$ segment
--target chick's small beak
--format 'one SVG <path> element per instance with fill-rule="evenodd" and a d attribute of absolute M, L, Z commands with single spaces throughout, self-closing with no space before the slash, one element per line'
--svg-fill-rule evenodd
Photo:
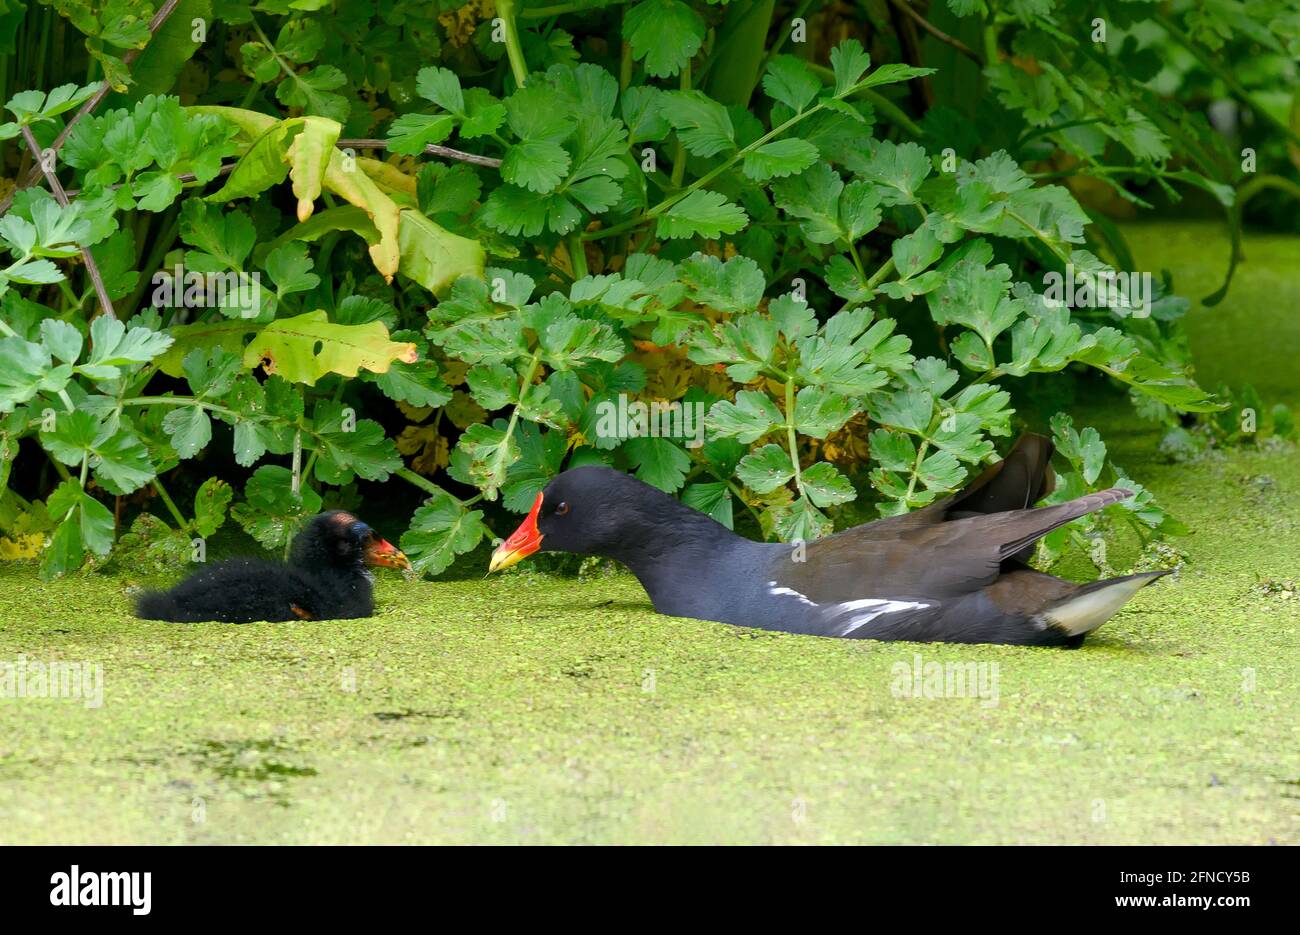
<path fill-rule="evenodd" d="M 540 548 L 543 536 L 538 529 L 537 522 L 543 500 L 543 494 L 539 491 L 530 512 L 521 525 L 493 553 L 489 567 L 489 573 L 508 568 L 534 553 Z"/>
<path fill-rule="evenodd" d="M 409 559 L 398 549 L 386 540 L 377 537 L 365 550 L 364 557 L 365 563 L 372 566 L 379 566 L 405 570 L 412 568 Z"/>

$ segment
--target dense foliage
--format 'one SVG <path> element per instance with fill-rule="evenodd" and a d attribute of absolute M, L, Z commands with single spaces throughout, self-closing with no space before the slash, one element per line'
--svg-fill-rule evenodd
<path fill-rule="evenodd" d="M 843 522 L 919 507 L 959 487 L 1033 411 L 1059 442 L 1062 498 L 1123 479 L 1096 431 L 1054 414 L 1078 383 L 1123 386 L 1138 415 L 1187 434 L 1180 415 L 1224 408 L 1194 383 L 1177 321 L 1189 304 L 1160 282 L 1144 305 L 1114 294 L 1061 300 L 1045 285 L 1052 274 L 1097 277 L 1136 269 L 1111 215 L 1199 192 L 1240 225 L 1238 189 L 1289 186 L 1291 128 L 1268 95 L 1278 72 L 1293 80 L 1300 19 L 1280 3 L 1092 3 L 1028 0 L 869 4 L 589 0 L 562 4 L 199 0 L 45 0 L 28 8 L 0 5 L 0 49 L 11 121 L 0 126 L 4 171 L 14 182 L 0 231 L 9 259 L 0 270 L 0 525 L 9 554 L 38 555 L 50 576 L 108 557 L 117 537 L 158 557 L 183 555 L 231 516 L 267 548 L 282 549 L 303 517 L 397 477 L 426 496 L 400 543 L 422 571 L 437 574 L 488 537 L 495 502 L 516 513 L 563 467 L 598 461 L 622 468 L 749 534 L 786 539 L 818 537 Z M 1140 487 L 1137 499 L 1108 511 L 1147 535 L 1177 527 Z M 1203 98 L 1230 101 L 1250 120 L 1212 127 Z M 1093 517 L 1052 537 L 1045 558 L 1096 527 Z M 173 475 L 197 490 L 192 508 L 167 494 Z M 1217 64 L 1228 53 L 1260 62 L 1241 77 Z M 636 402 L 671 418 L 681 431 L 657 432 Z M 124 498 L 143 508 L 125 532 Z"/>

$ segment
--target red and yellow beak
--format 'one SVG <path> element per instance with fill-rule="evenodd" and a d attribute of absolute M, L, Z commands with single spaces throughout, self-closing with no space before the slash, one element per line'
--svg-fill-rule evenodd
<path fill-rule="evenodd" d="M 387 541 L 376 536 L 364 553 L 364 560 L 367 565 L 386 567 L 404 570 L 408 570 L 412 567 L 409 559 L 398 549 Z"/>
<path fill-rule="evenodd" d="M 489 573 L 508 568 L 534 553 L 540 548 L 543 536 L 539 531 L 537 523 L 544 495 L 539 491 L 530 512 L 523 522 L 493 553 L 489 567 Z"/>

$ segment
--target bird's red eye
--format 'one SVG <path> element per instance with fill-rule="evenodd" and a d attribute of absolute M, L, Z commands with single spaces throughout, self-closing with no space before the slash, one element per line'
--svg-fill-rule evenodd
<path fill-rule="evenodd" d="M 569 506 L 566 502 L 562 502 L 555 508 L 553 516 L 562 516 L 567 514 L 569 510 Z"/>

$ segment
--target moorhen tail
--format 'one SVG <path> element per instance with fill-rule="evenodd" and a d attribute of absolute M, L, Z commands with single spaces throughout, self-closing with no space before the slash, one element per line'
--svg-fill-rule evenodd
<path fill-rule="evenodd" d="M 207 565 L 168 591 L 143 593 L 137 600 L 136 613 L 140 618 L 179 622 L 221 621 L 228 622 L 346 619 L 370 616 L 373 612 L 372 580 L 366 565 L 409 568 L 408 558 L 363 522 L 345 511 L 332 511 L 314 516 L 293 541 L 287 565 L 243 557 Z"/>
<path fill-rule="evenodd" d="M 655 609 L 664 614 L 811 635 L 889 640 L 1077 646 L 1141 588 L 1167 572 L 1157 571 L 1077 585 L 1025 566 L 1037 539 L 1071 520 L 1132 497 L 1132 491 L 1115 487 L 1054 506 L 1031 507 L 1052 489 L 1051 441 L 1038 435 L 1024 435 L 1004 460 L 991 466 L 962 491 L 917 511 L 866 524 L 805 544 L 759 543 L 740 537 L 706 515 L 623 473 L 595 465 L 575 468 L 558 475 L 537 497 L 523 525 L 493 553 L 490 571 L 508 567 L 537 550 L 599 555 L 624 563 L 645 587 Z"/>

